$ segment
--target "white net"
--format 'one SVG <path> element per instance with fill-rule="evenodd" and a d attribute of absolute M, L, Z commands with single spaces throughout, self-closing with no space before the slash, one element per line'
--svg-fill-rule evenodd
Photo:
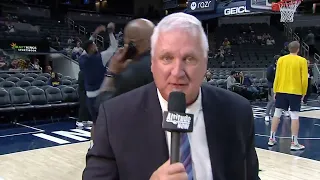
<path fill-rule="evenodd" d="M 281 17 L 280 22 L 293 22 L 294 18 L 294 15 L 298 6 L 300 5 L 301 1 L 297 0 L 294 0 L 290 1 L 284 1 L 281 3 L 280 4 L 280 9 Z"/>

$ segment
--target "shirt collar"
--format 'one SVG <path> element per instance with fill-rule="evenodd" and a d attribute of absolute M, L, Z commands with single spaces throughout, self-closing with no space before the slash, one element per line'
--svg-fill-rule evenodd
<path fill-rule="evenodd" d="M 187 107 L 186 109 L 186 113 L 194 114 L 194 115 L 198 114 L 199 111 L 202 110 L 202 101 L 201 103 L 202 97 L 201 89 L 200 87 L 199 94 L 196 101 L 192 104 Z M 157 89 L 157 93 L 160 104 L 162 111 L 163 112 L 168 110 L 167 107 L 168 107 L 168 103 L 162 96 L 159 90 L 160 89 Z"/>

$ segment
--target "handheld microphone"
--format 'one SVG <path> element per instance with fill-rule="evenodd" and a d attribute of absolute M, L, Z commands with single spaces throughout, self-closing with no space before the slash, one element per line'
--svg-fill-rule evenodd
<path fill-rule="evenodd" d="M 171 133 L 171 144 L 170 155 L 171 153 L 170 162 L 172 164 L 180 161 L 180 133 L 185 133 L 194 131 L 193 130 L 193 114 L 187 114 L 185 113 L 186 109 L 186 101 L 185 94 L 182 92 L 171 92 L 169 96 L 168 105 L 168 111 L 165 111 L 163 117 L 162 128 L 166 131 L 172 132 Z"/>

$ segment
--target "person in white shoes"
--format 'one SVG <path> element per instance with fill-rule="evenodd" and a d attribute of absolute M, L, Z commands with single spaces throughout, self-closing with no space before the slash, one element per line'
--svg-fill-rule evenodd
<path fill-rule="evenodd" d="M 269 66 L 267 70 L 268 89 L 268 99 L 269 101 L 266 108 L 265 114 L 265 121 L 270 121 L 270 119 L 273 115 L 275 110 L 275 105 L 273 89 L 273 85 L 275 77 L 276 69 L 277 60 L 280 58 L 280 55 L 275 55 L 274 58 L 274 63 Z"/>
<path fill-rule="evenodd" d="M 301 106 L 301 101 L 306 93 L 308 85 L 308 71 L 307 60 L 302 57 L 297 55 L 299 51 L 300 47 L 300 43 L 297 41 L 292 41 L 288 46 L 290 54 L 280 57 L 277 64 L 275 79 L 273 86 L 274 91 L 275 95 L 275 105 L 276 107 L 272 122 L 271 130 L 268 145 L 272 146 L 276 144 L 276 140 L 275 136 L 280 120 L 281 115 L 283 110 L 287 112 L 290 107 L 289 113 L 291 118 L 291 129 L 292 137 L 290 150 L 302 150 L 306 147 L 298 143 L 299 121 L 299 114 Z"/>

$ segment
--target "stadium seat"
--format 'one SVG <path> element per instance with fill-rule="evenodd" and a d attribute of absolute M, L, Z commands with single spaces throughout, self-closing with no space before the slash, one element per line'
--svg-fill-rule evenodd
<path fill-rule="evenodd" d="M 218 81 L 216 82 L 218 87 L 223 88 L 224 80 L 222 79 L 218 79 L 220 80 L 216 80 Z"/>
<path fill-rule="evenodd" d="M 44 76 L 38 76 L 38 77 L 34 79 L 36 80 L 40 80 L 46 83 L 48 82 L 48 78 Z"/>
<path fill-rule="evenodd" d="M 16 73 L 11 75 L 13 76 L 11 77 L 16 77 L 20 79 L 23 79 L 21 78 L 25 77 L 25 75 L 21 73 Z"/>
<path fill-rule="evenodd" d="M 78 88 L 79 85 L 78 84 L 74 84 L 69 87 L 71 87 L 75 89 L 77 92 Z"/>
<path fill-rule="evenodd" d="M 4 81 L 6 80 L 2 78 L 0 78 L 0 79 L 0 83 Z"/>
<path fill-rule="evenodd" d="M 61 73 L 57 73 L 58 77 L 61 79 L 63 76 Z"/>
<path fill-rule="evenodd" d="M 262 78 L 259 80 L 262 87 L 264 88 L 268 88 L 268 80 L 266 78 Z"/>
<path fill-rule="evenodd" d="M 72 81 L 74 79 L 69 76 L 64 76 L 60 79 L 63 80 L 68 80 Z"/>
<path fill-rule="evenodd" d="M 10 91 L 8 90 L 16 86 L 14 82 L 8 81 L 4 81 L 0 83 L 0 87 L 4 88 L 5 90 Z"/>
<path fill-rule="evenodd" d="M 37 88 L 37 87 L 32 89 L 31 88 L 28 92 L 30 100 L 31 105 L 33 105 L 36 110 L 42 109 L 46 109 L 51 108 L 51 105 L 47 104 L 47 100 L 46 95 L 43 89 Z"/>
<path fill-rule="evenodd" d="M 11 112 L 15 110 L 15 109 L 12 105 L 9 93 L 4 89 L 0 88 L 0 112 L 2 116 L 2 113 Z"/>
<path fill-rule="evenodd" d="M 78 105 L 78 97 L 77 93 L 75 89 L 71 87 L 65 87 L 61 89 L 62 99 L 63 103 L 64 102 L 69 104 L 67 105 L 74 106 Z"/>
<path fill-rule="evenodd" d="M 72 80 L 72 84 L 75 85 L 73 84 L 78 84 L 78 80 L 74 79 L 76 80 Z"/>
<path fill-rule="evenodd" d="M 31 86 L 31 83 L 27 81 L 18 81 L 16 84 L 17 87 L 22 87 L 20 88 L 26 89 L 26 88 Z"/>
<path fill-rule="evenodd" d="M 30 87 L 26 87 L 25 90 L 28 92 L 30 89 L 37 88 L 36 86 L 28 86 Z"/>
<path fill-rule="evenodd" d="M 26 90 L 19 87 L 13 87 L 10 91 L 9 93 L 11 98 L 12 104 L 18 112 L 19 111 L 24 111 L 29 110 L 33 108 L 34 107 L 30 105 L 30 100 L 28 94 Z"/>
<path fill-rule="evenodd" d="M 50 74 L 48 73 L 43 73 L 38 76 L 41 76 L 48 78 L 47 79 L 51 78 Z"/>
<path fill-rule="evenodd" d="M 21 79 L 21 80 L 30 82 L 31 84 L 34 80 L 34 78 L 32 77 L 26 76 Z"/>
<path fill-rule="evenodd" d="M 15 77 L 11 76 L 11 77 L 6 78 L 6 81 L 10 81 L 16 83 L 21 80 L 17 77 Z"/>
<path fill-rule="evenodd" d="M 45 85 L 40 88 L 43 89 L 44 91 L 49 87 L 53 87 L 49 85 Z"/>
<path fill-rule="evenodd" d="M 217 86 L 217 80 L 214 79 L 208 82 L 210 85 Z"/>
<path fill-rule="evenodd" d="M 45 85 L 47 85 L 44 81 L 40 80 L 34 80 L 31 84 L 33 85 L 31 86 L 41 87 Z"/>
<path fill-rule="evenodd" d="M 67 85 L 61 85 L 57 86 L 60 90 L 65 87 L 67 87 Z"/>
<path fill-rule="evenodd" d="M 25 75 L 27 76 L 25 77 L 30 77 L 34 78 L 34 79 L 38 77 L 38 74 L 34 73 L 29 73 Z"/>
<path fill-rule="evenodd" d="M 5 79 L 10 77 L 12 75 L 5 73 L 0 73 L 0 78 L 1 78 Z"/>
<path fill-rule="evenodd" d="M 72 82 L 69 80 L 66 79 L 62 80 L 62 85 L 68 85 L 66 86 L 72 85 Z"/>
<path fill-rule="evenodd" d="M 63 99 L 62 100 L 62 95 L 60 89 L 56 87 L 48 87 L 45 91 L 48 103 L 52 105 L 52 107 L 56 108 L 60 108 L 65 106 L 69 106 L 68 105 L 67 103 L 62 103 Z"/>

